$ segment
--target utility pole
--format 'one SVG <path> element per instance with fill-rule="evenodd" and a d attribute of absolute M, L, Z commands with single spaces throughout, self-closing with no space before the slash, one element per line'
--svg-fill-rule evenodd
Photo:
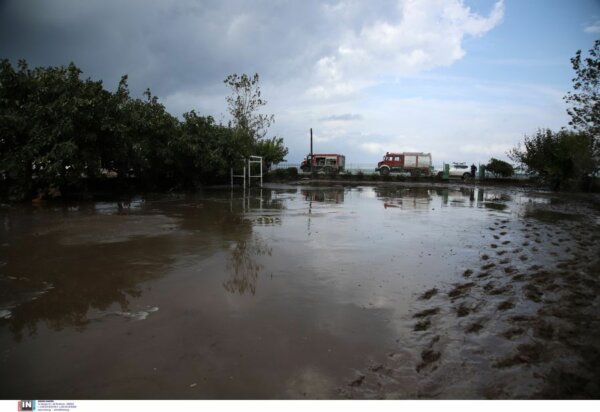
<path fill-rule="evenodd" d="M 313 170 L 313 135 L 312 128 L 310 128 L 310 170 L 312 176 Z"/>

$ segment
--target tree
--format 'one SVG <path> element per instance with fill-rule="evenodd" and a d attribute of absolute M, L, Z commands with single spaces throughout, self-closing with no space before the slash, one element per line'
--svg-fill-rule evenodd
<path fill-rule="evenodd" d="M 268 129 L 274 121 L 274 116 L 262 114 L 258 113 L 259 109 L 268 103 L 262 99 L 259 84 L 259 75 L 255 74 L 251 77 L 245 74 L 239 75 L 233 74 L 228 76 L 224 81 L 232 90 L 232 95 L 227 97 L 228 109 L 233 119 L 234 127 L 242 130 L 248 133 L 253 140 L 257 141 L 265 137 Z"/>
<path fill-rule="evenodd" d="M 596 40 L 592 49 L 589 50 L 589 57 L 582 58 L 581 50 L 577 51 L 571 62 L 576 75 L 573 79 L 573 85 L 574 91 L 567 94 L 564 99 L 573 106 L 566 111 L 571 117 L 570 125 L 579 131 L 587 133 L 594 138 L 594 151 L 597 157 L 600 155 L 600 51 L 600 40 Z"/>
<path fill-rule="evenodd" d="M 540 177 L 556 189 L 572 186 L 572 183 L 582 183 L 594 169 L 595 163 L 592 152 L 593 138 L 587 133 L 562 130 L 558 132 L 554 132 L 549 129 L 538 130 L 536 134 L 531 136 L 524 136 L 524 147 L 518 146 L 512 149 L 508 154 L 511 160 L 525 165 L 532 171 L 539 173 Z"/>
<path fill-rule="evenodd" d="M 283 138 L 274 137 L 270 139 L 265 139 L 258 141 L 255 145 L 255 152 L 257 156 L 262 156 L 263 161 L 266 165 L 267 170 L 271 169 L 272 164 L 277 164 L 283 161 L 285 157 L 288 153 L 288 148 L 284 146 L 283 142 Z"/>
<path fill-rule="evenodd" d="M 104 90 L 100 81 L 80 80 L 81 71 L 72 63 L 66 67 L 54 67 L 29 69 L 25 61 L 20 61 L 15 71 L 7 60 L 3 60 L 0 65 L 0 127 L 1 143 L 0 159 L 10 179 L 16 182 L 19 197 L 27 197 L 34 191 L 33 178 L 38 189 L 45 190 L 51 186 L 60 187 L 80 182 L 82 175 L 91 176 L 98 174 L 100 167 L 100 157 L 98 153 L 99 139 L 105 114 L 104 109 L 110 94 Z"/>
<path fill-rule="evenodd" d="M 509 177 L 514 174 L 514 170 L 512 165 L 504 161 L 495 158 L 491 158 L 486 166 L 486 170 L 487 170 L 497 175 L 504 177 Z"/>

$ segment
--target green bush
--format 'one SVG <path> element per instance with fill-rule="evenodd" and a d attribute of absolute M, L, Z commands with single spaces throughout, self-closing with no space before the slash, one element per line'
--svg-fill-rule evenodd
<path fill-rule="evenodd" d="M 288 167 L 287 170 L 288 176 L 292 179 L 294 179 L 298 178 L 298 169 L 295 167 Z"/>
<path fill-rule="evenodd" d="M 486 166 L 486 170 L 487 170 L 497 175 L 504 177 L 509 177 L 514 174 L 514 170 L 513 166 L 508 163 L 504 161 L 493 158 L 492 157 Z"/>

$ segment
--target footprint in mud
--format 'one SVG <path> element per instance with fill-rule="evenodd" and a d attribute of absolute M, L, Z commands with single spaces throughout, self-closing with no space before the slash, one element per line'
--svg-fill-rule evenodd
<path fill-rule="evenodd" d="M 498 245 L 492 243 L 490 246 L 490 247 L 494 249 L 499 247 L 498 246 Z"/>
<path fill-rule="evenodd" d="M 508 240 L 505 241 L 504 242 L 503 240 L 502 245 L 506 245 L 512 242 Z"/>
<path fill-rule="evenodd" d="M 505 258 L 499 261 L 499 263 L 503 265 L 510 263 L 510 259 L 509 258 Z"/>
<path fill-rule="evenodd" d="M 494 288 L 495 284 L 494 282 L 488 282 L 483 288 L 486 292 Z"/>
<path fill-rule="evenodd" d="M 418 372 L 439 360 L 441 357 L 441 352 L 434 349 L 436 343 L 440 340 L 440 335 L 433 337 L 428 346 L 428 347 L 421 352 L 421 362 L 416 368 L 417 372 Z"/>
<path fill-rule="evenodd" d="M 554 336 L 554 327 L 548 322 L 542 319 L 538 319 L 533 327 L 534 338 L 535 337 L 548 340 L 552 340 Z"/>
<path fill-rule="evenodd" d="M 478 278 L 482 279 L 490 276 L 492 274 L 489 272 L 482 272 L 478 274 L 477 277 Z"/>
<path fill-rule="evenodd" d="M 516 270 L 514 267 L 510 266 L 505 268 L 504 267 L 504 272 L 507 274 L 511 274 L 517 271 Z"/>
<path fill-rule="evenodd" d="M 517 353 L 512 356 L 506 357 L 497 361 L 494 366 L 498 368 L 505 368 L 515 366 L 521 364 L 527 364 L 538 363 L 541 359 L 545 349 L 544 345 L 538 342 L 536 342 L 529 344 L 522 344 L 517 346 Z"/>
<path fill-rule="evenodd" d="M 438 289 L 437 288 L 433 288 L 423 293 L 420 297 L 421 300 L 428 300 L 432 297 L 434 296 L 438 293 Z"/>
<path fill-rule="evenodd" d="M 484 261 L 489 259 L 489 256 L 487 254 L 483 254 L 482 256 L 481 254 L 481 260 L 485 260 Z"/>
<path fill-rule="evenodd" d="M 504 294 L 511 291 L 512 290 L 512 286 L 510 285 L 506 285 L 502 287 L 493 288 L 487 291 L 486 290 L 486 294 L 491 295 L 497 295 Z"/>
<path fill-rule="evenodd" d="M 459 308 L 455 308 L 456 310 L 457 317 L 465 317 L 472 313 L 476 313 L 479 309 L 481 305 L 469 305 L 463 302 L 457 307 Z"/>
<path fill-rule="evenodd" d="M 503 231 L 499 233 L 501 234 L 499 235 L 503 236 L 507 234 L 509 232 Z"/>
<path fill-rule="evenodd" d="M 538 248 L 534 246 L 531 250 L 534 252 L 538 252 L 540 250 Z"/>
<path fill-rule="evenodd" d="M 522 243 L 522 247 L 523 246 L 525 247 L 530 245 L 530 242 L 528 241 L 526 241 Z"/>
<path fill-rule="evenodd" d="M 505 337 L 507 339 L 511 340 L 516 337 L 522 335 L 525 331 L 526 330 L 520 327 L 513 327 L 502 333 L 501 336 Z"/>
<path fill-rule="evenodd" d="M 499 250 L 501 251 L 497 251 L 496 254 L 499 256 L 501 256 L 505 254 L 506 252 L 507 254 L 506 250 Z"/>
<path fill-rule="evenodd" d="M 529 259 L 527 255 L 520 255 L 519 258 L 522 261 L 527 261 Z"/>
<path fill-rule="evenodd" d="M 543 294 L 537 287 L 531 284 L 529 284 L 524 287 L 524 293 L 526 297 L 534 302 L 538 303 L 541 302 Z"/>
<path fill-rule="evenodd" d="M 431 326 L 431 322 L 430 319 L 426 318 L 416 323 L 413 329 L 415 331 L 423 331 L 427 330 Z"/>
<path fill-rule="evenodd" d="M 473 286 L 475 286 L 475 283 L 471 282 L 463 284 L 462 284 L 455 286 L 455 288 L 447 294 L 450 298 L 455 299 L 459 297 L 461 297 L 468 293 Z"/>
<path fill-rule="evenodd" d="M 497 229 L 492 227 L 491 227 L 487 228 L 492 231 L 495 231 Z"/>
<path fill-rule="evenodd" d="M 502 302 L 498 305 L 497 309 L 501 311 L 505 311 L 511 309 L 515 307 L 515 305 L 513 301 L 508 300 Z"/>
<path fill-rule="evenodd" d="M 532 237 L 528 234 L 524 236 L 524 238 L 529 239 Z"/>
<path fill-rule="evenodd" d="M 500 236 L 498 235 L 494 235 L 493 238 L 497 240 L 501 239 L 500 238 Z"/>
<path fill-rule="evenodd" d="M 516 254 L 519 253 L 520 253 L 524 250 L 521 248 L 517 248 L 513 250 L 512 253 Z"/>
<path fill-rule="evenodd" d="M 473 274 L 473 270 L 469 269 L 467 269 L 463 272 L 462 276 L 466 278 L 470 277 Z"/>
<path fill-rule="evenodd" d="M 366 377 L 363 375 L 361 375 L 347 385 L 349 386 L 354 387 L 356 387 L 361 386 L 364 381 Z"/>
<path fill-rule="evenodd" d="M 534 240 L 534 242 L 539 243 L 537 244 L 541 244 L 541 239 L 536 237 Z"/>
<path fill-rule="evenodd" d="M 465 333 L 477 333 L 482 329 L 483 329 L 485 324 L 485 320 L 480 320 L 471 324 L 465 328 Z"/>
<path fill-rule="evenodd" d="M 440 308 L 438 307 L 430 309 L 428 309 L 424 310 L 413 315 L 413 318 L 423 318 L 434 315 L 438 314 L 440 312 Z"/>
<path fill-rule="evenodd" d="M 496 266 L 494 263 L 489 263 L 487 264 L 482 266 L 481 269 L 485 271 L 486 271 Z"/>
<path fill-rule="evenodd" d="M 525 280 L 525 275 L 523 274 L 519 274 L 514 276 L 513 276 L 512 280 L 520 282 Z"/>

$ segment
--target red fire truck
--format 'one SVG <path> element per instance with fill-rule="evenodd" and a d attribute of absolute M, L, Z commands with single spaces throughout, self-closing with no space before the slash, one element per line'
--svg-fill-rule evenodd
<path fill-rule="evenodd" d="M 431 171 L 432 161 L 430 153 L 414 152 L 410 152 L 394 153 L 386 152 L 383 160 L 379 162 L 375 171 L 380 173 L 382 175 L 388 175 L 392 172 L 409 172 L 413 176 L 430 175 Z"/>

